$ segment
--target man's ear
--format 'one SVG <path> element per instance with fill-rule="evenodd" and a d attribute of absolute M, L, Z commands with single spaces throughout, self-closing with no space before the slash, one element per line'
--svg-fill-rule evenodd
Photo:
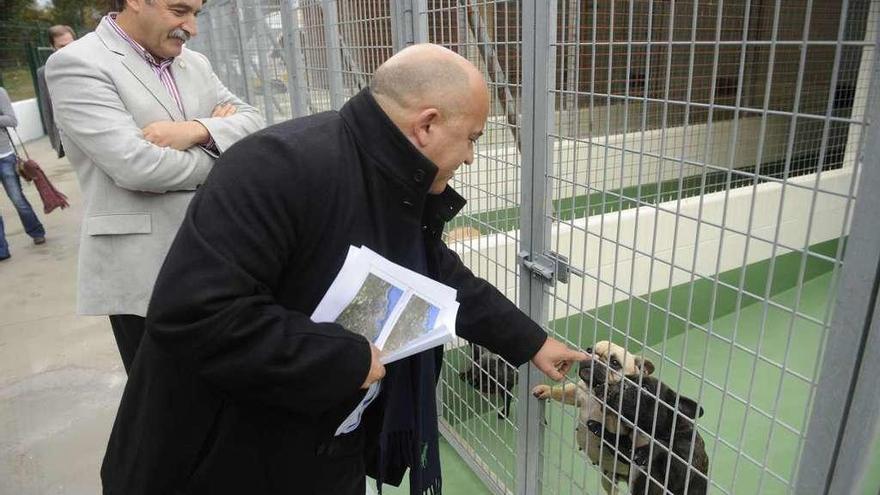
<path fill-rule="evenodd" d="M 433 136 L 433 131 L 432 126 L 438 122 L 440 118 L 440 113 L 437 108 L 431 107 L 423 110 L 417 115 L 413 123 L 413 132 L 415 139 L 417 145 L 421 148 L 427 147 L 431 144 Z"/>
<path fill-rule="evenodd" d="M 636 356 L 635 358 L 636 366 L 641 370 L 644 375 L 650 375 L 654 372 L 655 368 L 653 364 L 650 360 L 646 359 L 641 356 Z"/>

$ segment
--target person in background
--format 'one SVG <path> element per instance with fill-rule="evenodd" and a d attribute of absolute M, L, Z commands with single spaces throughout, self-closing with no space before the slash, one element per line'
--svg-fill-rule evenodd
<path fill-rule="evenodd" d="M 46 65 L 46 77 L 65 152 L 78 177 L 85 205 L 79 254 L 78 281 L 78 313 L 88 315 L 108 315 L 126 372 L 130 369 L 144 330 L 144 317 L 156 277 L 195 190 L 205 181 L 217 157 L 241 138 L 265 126 L 260 114 L 229 91 L 218 79 L 206 57 L 183 46 L 197 31 L 196 17 L 202 6 L 202 0 L 119 0 L 116 7 L 121 10 L 104 16 L 96 30 L 51 55 Z"/>
<path fill-rule="evenodd" d="M 17 170 L 17 159 L 10 136 L 7 129 L 19 125 L 8 94 L 4 88 L 0 87 L 0 128 L 4 128 L 0 134 L 0 180 L 7 195 L 16 209 L 25 231 L 32 239 L 34 244 L 38 245 L 46 243 L 44 227 L 23 192 L 20 179 Z M 7 259 L 11 256 L 5 234 L 2 218 L 0 218 L 0 261 Z"/>
<path fill-rule="evenodd" d="M 52 147 L 57 153 L 58 157 L 61 158 L 65 156 L 63 148 L 55 121 L 49 92 L 45 77 L 45 65 L 37 69 L 38 97 L 43 125 L 48 136 Z M 63 48 L 74 41 L 77 37 L 74 31 L 71 27 L 64 25 L 56 25 L 48 28 L 48 33 L 50 40 L 50 44 L 54 52 Z"/>

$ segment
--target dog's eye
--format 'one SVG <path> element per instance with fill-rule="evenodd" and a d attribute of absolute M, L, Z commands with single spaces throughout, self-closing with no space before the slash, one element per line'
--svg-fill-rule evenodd
<path fill-rule="evenodd" d="M 621 367 L 620 362 L 614 357 L 612 357 L 610 361 L 611 366 L 615 369 L 620 369 Z"/>

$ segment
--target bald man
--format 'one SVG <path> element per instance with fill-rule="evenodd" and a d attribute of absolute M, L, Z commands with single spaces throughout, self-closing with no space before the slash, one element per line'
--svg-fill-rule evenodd
<path fill-rule="evenodd" d="M 411 493 L 441 492 L 435 386 L 442 360 L 441 346 L 383 367 L 377 349 L 363 337 L 335 323 L 313 323 L 309 317 L 339 271 L 350 246 L 366 246 L 393 261 L 455 288 L 460 306 L 455 328 L 458 335 L 498 353 L 517 366 L 529 360 L 558 381 L 574 361 L 587 358 L 548 336 L 494 287 L 473 275 L 440 239 L 443 227 L 466 203 L 447 183 L 460 165 L 472 163 L 474 142 L 481 136 L 490 106 L 485 80 L 467 60 L 436 45 L 418 45 L 399 52 L 377 70 L 371 86 L 347 102 L 339 112 L 327 112 L 273 126 L 242 140 L 223 154 L 194 198 L 158 278 L 147 316 L 147 330 L 131 370 L 101 470 L 105 494 L 305 494 L 364 495 L 366 474 L 384 483 L 399 484 L 409 467 Z M 381 391 L 352 432 L 333 436 L 343 420 L 364 398 L 366 388 L 381 378 Z"/>

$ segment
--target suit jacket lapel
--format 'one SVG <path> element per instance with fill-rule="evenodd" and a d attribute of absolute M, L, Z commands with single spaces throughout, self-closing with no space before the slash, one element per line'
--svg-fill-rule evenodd
<path fill-rule="evenodd" d="M 96 30 L 96 33 L 110 50 L 122 56 L 121 62 L 156 99 L 168 113 L 172 120 L 180 121 L 185 119 L 178 108 L 175 101 L 152 68 L 135 49 L 119 36 L 110 26 L 106 25 L 106 21 L 103 20 Z"/>

